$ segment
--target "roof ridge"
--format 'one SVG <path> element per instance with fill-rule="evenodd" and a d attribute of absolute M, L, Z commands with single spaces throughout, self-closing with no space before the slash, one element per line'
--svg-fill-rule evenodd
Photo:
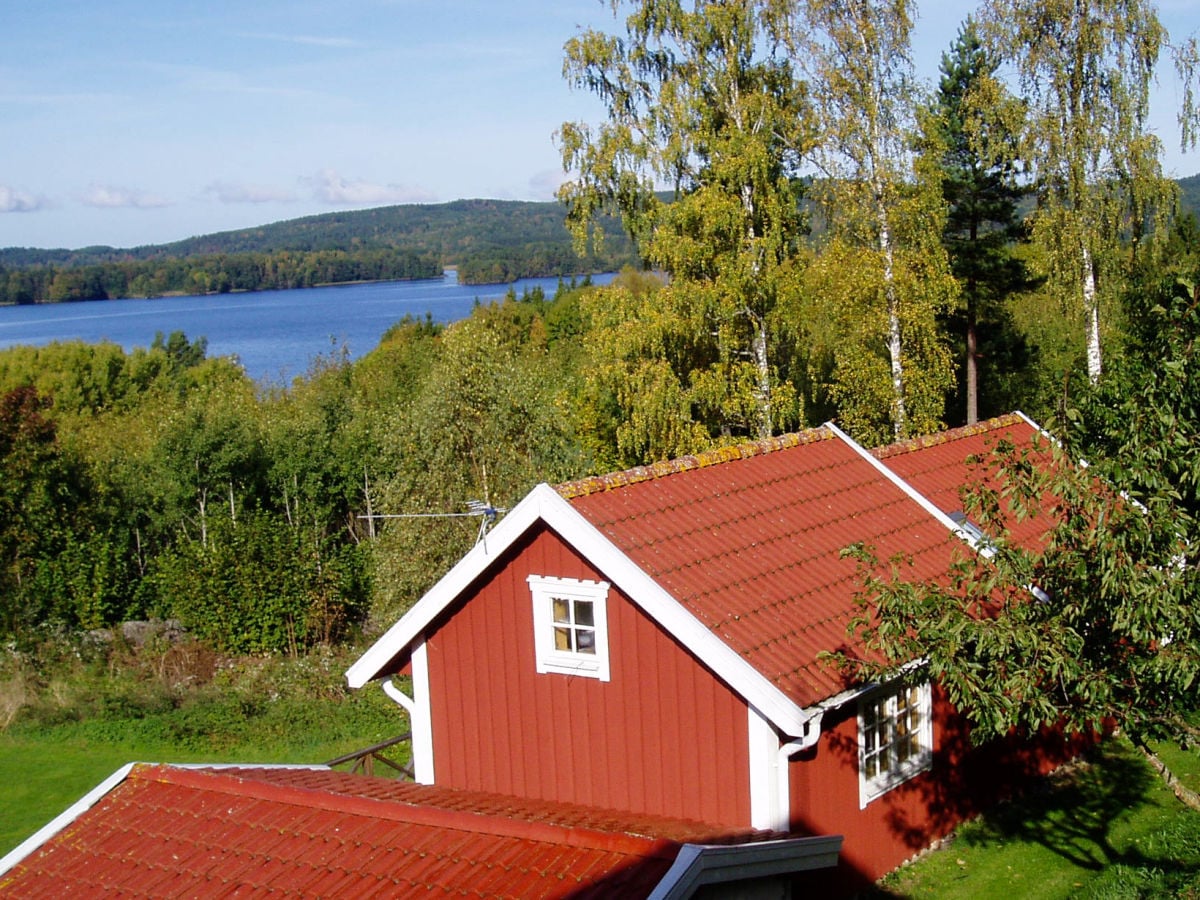
<path fill-rule="evenodd" d="M 833 434 L 824 425 L 811 429 L 716 448 L 667 460 L 601 475 L 589 476 L 555 485 L 554 489 L 565 499 L 569 500 L 689 471 L 756 456 L 833 438 Z"/>
<path fill-rule="evenodd" d="M 400 798 L 378 798 L 240 776 L 237 768 L 255 769 L 251 766 L 228 769 L 192 769 L 163 764 L 137 764 L 129 775 L 129 779 L 167 782 L 183 787 L 225 793 L 262 800 L 274 801 L 472 833 L 511 837 L 557 845 L 651 857 L 673 859 L 686 840 L 601 830 L 595 827 L 563 824 L 516 817 L 498 810 L 491 813 L 451 809 Z"/>
<path fill-rule="evenodd" d="M 869 452 L 878 459 L 884 459 L 969 437 L 975 436 L 1027 421 L 1018 413 L 1014 412 L 1005 414 L 972 424 L 945 431 L 920 436 L 873 448 Z"/>

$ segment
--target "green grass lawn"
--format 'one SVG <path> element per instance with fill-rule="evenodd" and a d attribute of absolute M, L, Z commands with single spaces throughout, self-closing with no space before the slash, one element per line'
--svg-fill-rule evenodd
<path fill-rule="evenodd" d="M 1127 742 L 1116 738 L 1106 743 L 1091 759 L 1057 775 L 1041 789 L 959 829 L 943 848 L 885 878 L 877 897 L 946 898 L 1105 898 L 1200 897 L 1200 814 L 1186 808 L 1169 791 L 1136 750 Z M 1200 757 L 1164 747 L 1164 755 L 1186 783 L 1200 783 Z"/>
<path fill-rule="evenodd" d="M 182 692 L 165 690 L 153 681 L 76 671 L 70 687 L 59 689 L 70 701 L 57 705 L 48 698 L 56 692 L 49 688 L 0 737 L 0 856 L 6 853 L 128 762 L 320 763 L 388 739 L 407 729 L 406 717 L 376 688 L 347 693 L 341 679 L 344 658 L 315 659 L 258 661 L 202 687 Z M 405 747 L 387 751 L 390 758 L 405 762 Z"/>
<path fill-rule="evenodd" d="M 132 673 L 103 666 L 74 666 L 62 678 L 43 678 L 21 715 L 0 736 L 0 855 L 9 851 L 127 762 L 319 763 L 395 736 L 408 727 L 398 708 L 377 689 L 347 692 L 341 677 L 349 651 L 292 660 L 250 660 L 227 664 L 201 685 L 180 690 L 145 667 Z M 1128 741 L 1108 741 L 1089 759 L 1068 768 L 1025 796 L 960 829 L 943 848 L 890 875 L 875 893 L 876 898 L 1089 898 L 1200 897 L 1200 814 L 1182 806 Z M 1186 785 L 1200 790 L 1200 755 L 1164 746 L 1162 756 Z"/>

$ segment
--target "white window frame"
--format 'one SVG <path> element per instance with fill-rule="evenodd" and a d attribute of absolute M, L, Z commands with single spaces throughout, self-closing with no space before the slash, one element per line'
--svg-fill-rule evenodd
<path fill-rule="evenodd" d="M 919 720 L 916 732 L 918 747 L 916 753 L 901 761 L 897 757 L 894 725 L 899 701 L 913 686 L 893 683 L 859 699 L 857 716 L 859 764 L 860 808 L 865 808 L 868 803 L 915 776 L 931 768 L 933 751 L 931 689 L 928 683 L 916 686 Z M 892 723 L 886 746 L 881 750 L 874 751 L 883 764 L 873 777 L 867 777 L 867 714 L 871 709 L 881 707 L 885 718 Z"/>
<path fill-rule="evenodd" d="M 541 674 L 553 673 L 589 677 L 605 682 L 610 680 L 607 616 L 608 582 L 537 575 L 528 575 L 527 580 L 532 594 L 536 669 Z M 555 649 L 553 603 L 555 598 L 592 603 L 593 615 L 594 653 Z"/>

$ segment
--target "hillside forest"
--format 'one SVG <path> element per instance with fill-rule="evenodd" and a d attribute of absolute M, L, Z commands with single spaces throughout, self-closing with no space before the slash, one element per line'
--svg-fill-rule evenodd
<path fill-rule="evenodd" d="M 629 240 L 619 236 L 600 252 L 577 256 L 565 224 L 565 211 L 559 203 L 476 200 L 440 204 L 408 205 L 324 214 L 164 244 L 127 249 L 96 247 L 73 249 L 0 248 L 0 304 L 18 304 L 290 289 L 344 283 L 441 277 L 446 267 L 456 267 L 461 284 L 510 283 L 524 277 L 563 277 L 615 270 L 635 260 Z"/>
<path fill-rule="evenodd" d="M 447 327 L 412 318 L 395 324 L 363 359 L 322 356 L 287 388 L 261 388 L 228 359 L 208 357 L 203 335 L 163 334 L 145 349 L 71 343 L 0 351 L 0 631 L 13 649 L 33 646 L 49 632 L 86 633 L 128 620 L 170 617 L 221 653 L 297 652 L 386 628 L 475 541 L 478 518 L 374 518 L 379 514 L 463 512 L 471 499 L 509 508 L 531 487 L 837 420 L 865 445 L 877 445 L 1018 408 L 1047 423 L 1156 377 L 1162 345 L 1144 336 L 1194 318 L 1159 313 L 1193 303 L 1200 272 L 1200 230 L 1157 165 L 1156 143 L 1137 114 L 1154 60 L 1168 45 L 1150 5 L 1094 1 L 1066 6 L 992 0 L 945 51 L 940 84 L 924 95 L 910 76 L 911 3 L 769 3 L 654 3 L 628 2 L 622 38 L 587 31 L 567 42 L 566 77 L 607 104 L 606 124 L 565 123 L 560 138 L 568 181 L 560 210 L 580 251 L 603 254 L 614 229 L 628 235 L 639 259 L 610 284 L 509 297 Z M 124 265 L 135 280 L 179 260 L 36 259 L 23 250 L 1 258 L 9 284 L 41 271 L 86 279 Z M 255 243 L 250 233 L 222 237 L 226 277 L 239 253 L 286 268 L 348 251 Z M 1042 9 L 1077 51 L 1045 59 L 1030 36 Z M 1117 446 L 1115 422 L 1096 413 L 1096 448 Z M 446 261 L 443 248 L 413 246 L 412 266 Z M 1196 428 L 1198 407 L 1178 403 L 1179 428 Z M 1076 123 L 1051 114 L 1061 102 L 1094 118 Z M 1003 62 L 1018 67 L 1019 80 L 1008 86 L 995 75 Z M 309 226 L 301 219 L 271 233 L 302 235 Z M 1081 79 L 1054 77 L 1082 59 Z"/>

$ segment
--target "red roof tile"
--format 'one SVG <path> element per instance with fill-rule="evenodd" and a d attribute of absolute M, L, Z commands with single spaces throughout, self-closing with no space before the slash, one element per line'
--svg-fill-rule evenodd
<path fill-rule="evenodd" d="M 629 814 L 410 784 L 331 771 L 263 768 L 195 769 L 136 765 L 122 782 L 0 878 L 0 890 L 6 897 L 91 896 L 104 892 L 152 897 L 245 896 L 282 892 L 311 897 L 393 897 L 418 891 L 467 889 L 482 897 L 645 896 L 666 874 L 684 842 L 742 842 L 770 836 L 752 832 L 730 835 L 727 828 L 646 816 L 629 822 Z"/>
<path fill-rule="evenodd" d="M 902 553 L 913 558 L 919 578 L 944 572 L 957 542 L 943 522 L 939 522 L 851 445 L 825 427 L 801 434 L 714 452 L 676 462 L 563 485 L 557 489 L 587 519 L 687 609 L 802 708 L 849 688 L 841 673 L 819 660 L 820 653 L 849 645 L 847 626 L 855 613 L 856 562 L 841 555 L 844 549 L 859 542 L 872 545 L 881 559 Z"/>
<path fill-rule="evenodd" d="M 872 451 L 885 465 L 927 497 L 940 509 L 948 514 L 964 511 L 963 494 L 982 484 L 994 489 L 1000 487 L 992 454 L 1002 442 L 1031 450 L 1043 459 L 1049 453 L 1049 446 L 1038 428 L 1022 415 L 1011 414 L 961 428 L 877 449 Z M 1038 543 L 1047 526 L 1045 519 L 1029 519 L 1018 521 L 1010 517 L 1008 524 L 1011 539 L 1022 544 Z"/>

